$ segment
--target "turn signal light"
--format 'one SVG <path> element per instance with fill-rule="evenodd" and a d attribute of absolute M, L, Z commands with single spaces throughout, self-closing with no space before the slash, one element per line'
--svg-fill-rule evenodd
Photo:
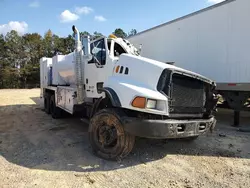
<path fill-rule="evenodd" d="M 140 108 L 145 108 L 146 104 L 146 98 L 142 97 L 137 97 L 133 100 L 132 105 L 133 107 Z"/>
<path fill-rule="evenodd" d="M 116 71 L 117 74 L 120 68 L 120 66 L 117 66 L 115 71 Z"/>

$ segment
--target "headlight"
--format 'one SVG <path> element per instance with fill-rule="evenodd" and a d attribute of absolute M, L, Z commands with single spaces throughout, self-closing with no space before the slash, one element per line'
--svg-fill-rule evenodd
<path fill-rule="evenodd" d="M 157 101 L 152 99 L 148 99 L 147 102 L 146 108 L 151 109 L 156 109 L 156 107 Z"/>

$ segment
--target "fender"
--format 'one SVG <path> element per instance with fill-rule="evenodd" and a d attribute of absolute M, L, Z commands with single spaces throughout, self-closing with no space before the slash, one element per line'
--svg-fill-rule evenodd
<path fill-rule="evenodd" d="M 121 104 L 119 99 L 115 91 L 112 89 L 108 87 L 100 89 L 99 88 L 100 91 L 105 92 L 105 93 L 110 100 L 111 100 L 112 106 L 117 107 L 121 107 Z M 91 110 L 90 115 L 89 117 L 91 118 L 98 110 L 99 107 L 101 103 L 105 98 L 101 97 L 94 103 L 94 104 Z"/>
<path fill-rule="evenodd" d="M 108 87 L 105 87 L 99 90 L 105 92 L 106 95 L 110 98 L 111 102 L 114 107 L 121 107 L 121 103 L 119 98 L 117 94 L 112 88 Z"/>

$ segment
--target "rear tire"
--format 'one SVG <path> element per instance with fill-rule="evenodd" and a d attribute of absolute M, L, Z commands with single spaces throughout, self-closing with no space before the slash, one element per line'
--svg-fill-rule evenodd
<path fill-rule="evenodd" d="M 48 114 L 50 114 L 50 96 L 47 92 L 44 96 L 44 111 Z"/>
<path fill-rule="evenodd" d="M 112 109 L 103 109 L 96 113 L 92 118 L 90 122 L 89 129 L 89 137 L 90 143 L 92 147 L 93 153 L 99 157 L 108 160 L 120 160 L 128 155 L 132 151 L 135 141 L 135 136 L 131 135 L 124 130 L 121 119 L 123 113 L 117 109 L 116 110 Z"/>
<path fill-rule="evenodd" d="M 56 107 L 55 100 L 55 95 L 52 95 L 50 98 L 50 112 L 52 116 L 52 118 L 57 119 L 61 118 L 62 116 L 62 110 L 60 108 Z"/>

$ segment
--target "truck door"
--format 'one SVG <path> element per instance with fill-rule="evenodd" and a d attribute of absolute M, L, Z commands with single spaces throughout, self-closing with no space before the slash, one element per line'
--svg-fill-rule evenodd
<path fill-rule="evenodd" d="M 84 73 L 85 81 L 84 79 L 85 85 L 86 97 L 93 98 L 97 98 L 101 96 L 101 92 L 98 92 L 98 88 L 102 87 L 102 86 L 104 82 L 112 72 L 112 68 L 113 68 L 111 61 L 109 57 L 109 51 L 106 38 L 100 38 L 90 44 L 90 52 L 92 55 L 92 60 L 88 61 L 85 67 Z"/>

